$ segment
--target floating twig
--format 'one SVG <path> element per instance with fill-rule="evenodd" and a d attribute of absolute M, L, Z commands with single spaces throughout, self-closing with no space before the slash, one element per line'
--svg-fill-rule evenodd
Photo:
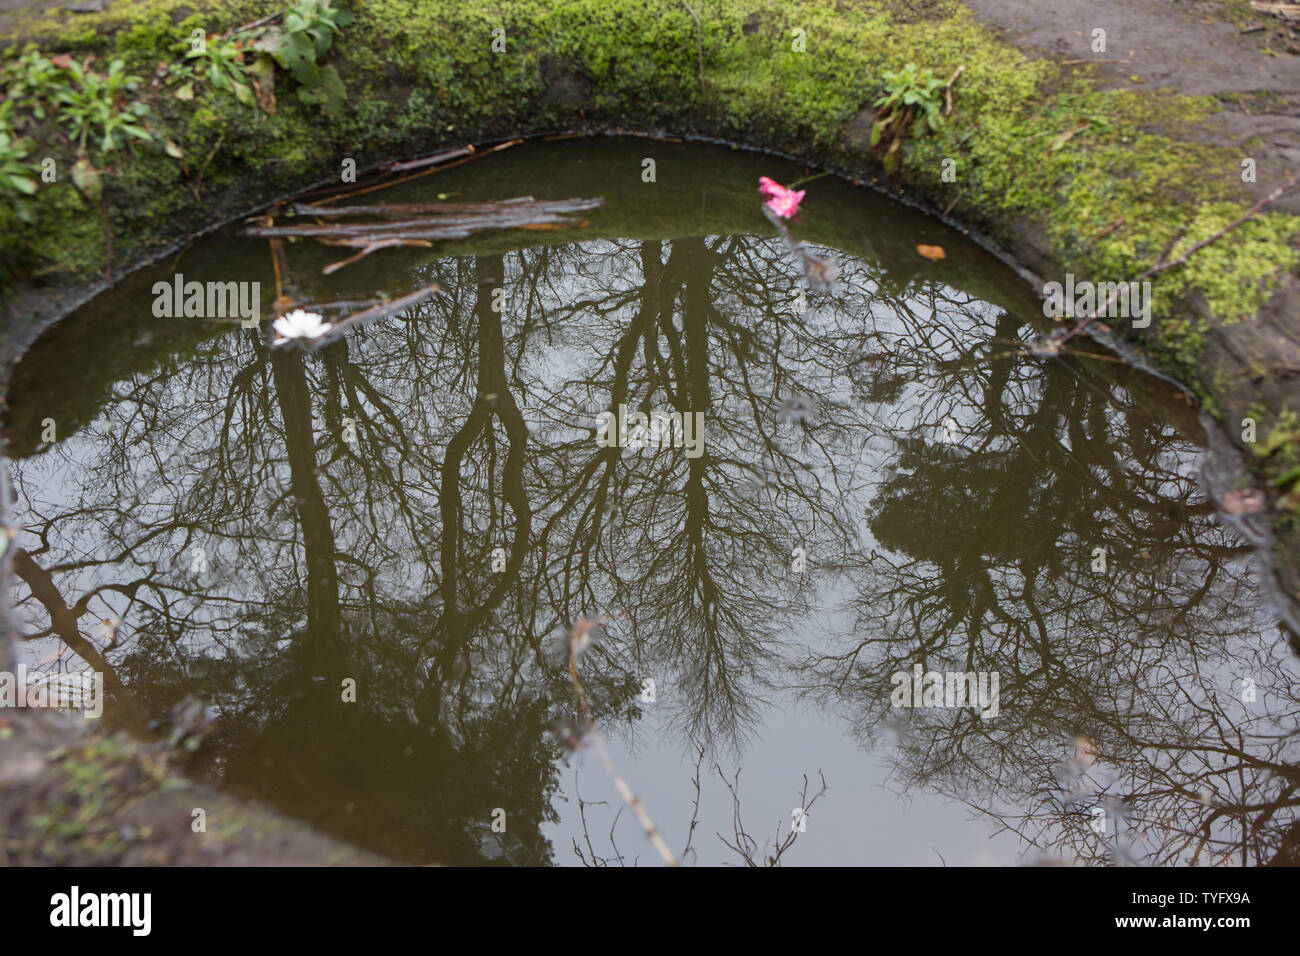
<path fill-rule="evenodd" d="M 444 153 L 425 158 L 407 161 L 397 162 L 381 167 L 381 171 L 386 173 L 407 171 L 424 168 L 433 165 L 437 165 L 466 156 L 473 155 L 476 151 L 473 145 L 467 145 Z"/>
<path fill-rule="evenodd" d="M 281 238 L 314 238 L 323 243 L 360 249 L 358 254 L 325 267 L 324 274 L 329 274 L 378 250 L 398 246 L 431 246 L 431 241 L 462 238 L 483 230 L 520 229 L 528 230 L 578 228 L 588 225 L 587 220 L 574 220 L 566 214 L 595 208 L 604 203 L 602 199 L 537 200 L 527 196 L 495 202 L 477 203 L 430 203 L 325 207 L 296 203 L 291 207 L 295 213 L 317 221 L 277 226 L 269 216 L 244 229 L 243 236 Z M 380 221 L 358 222 L 320 221 L 364 216 Z"/>
<path fill-rule="evenodd" d="M 399 238 L 390 238 L 366 243 L 358 253 L 345 259 L 334 262 L 322 268 L 322 274 L 328 275 L 373 253 L 382 249 L 398 246 L 406 246 L 431 247 L 432 243 L 426 240 Z M 343 245 L 355 245 L 349 242 Z"/>
<path fill-rule="evenodd" d="M 591 633 L 601 622 L 601 618 L 580 620 L 571 630 L 568 641 L 570 678 L 585 725 L 585 734 L 591 738 L 604 768 L 625 802 L 633 811 L 642 825 L 647 837 L 667 866 L 679 866 L 678 861 L 661 836 L 640 799 L 618 773 L 610 757 L 602 736 L 596 727 L 578 671 L 577 660 L 579 653 L 591 639 Z"/>
<path fill-rule="evenodd" d="M 483 150 L 478 150 L 471 146 L 462 147 L 437 156 L 381 167 L 381 173 L 420 167 L 421 171 L 410 175 L 342 192 L 336 192 L 331 197 L 324 199 L 322 203 L 334 202 L 347 197 L 364 194 L 414 180 L 423 176 L 501 151 L 523 143 L 523 139 L 514 139 Z M 311 195 L 321 190 L 313 190 L 299 195 Z"/>
<path fill-rule="evenodd" d="M 296 203 L 291 207 L 296 214 L 324 218 L 343 218 L 359 216 L 378 216 L 384 218 L 421 215 L 443 217 L 457 215 L 492 215 L 502 211 L 561 213 L 587 210 L 599 207 L 604 200 L 598 199 L 537 200 L 529 195 L 499 201 L 470 203 L 445 202 L 427 203 L 403 203 L 326 207 Z"/>
<path fill-rule="evenodd" d="M 396 299 L 386 300 L 380 304 L 351 315 L 332 324 L 328 331 L 305 346 L 312 351 L 341 337 L 351 328 L 387 317 L 423 301 L 439 291 L 440 287 L 438 283 L 434 283 L 417 291 Z"/>

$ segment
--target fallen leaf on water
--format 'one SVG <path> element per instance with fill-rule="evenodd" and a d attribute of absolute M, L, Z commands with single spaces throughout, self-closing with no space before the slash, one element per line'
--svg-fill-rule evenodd
<path fill-rule="evenodd" d="M 1223 510 L 1231 515 L 1255 514 L 1262 510 L 1264 503 L 1264 494 L 1257 489 L 1238 490 L 1234 489 L 1229 491 L 1224 495 L 1222 503 Z"/>
<path fill-rule="evenodd" d="M 1086 736 L 1080 735 L 1075 738 L 1076 750 L 1073 759 L 1076 763 L 1084 767 L 1089 767 L 1095 763 L 1099 754 L 1094 744 Z"/>
<path fill-rule="evenodd" d="M 932 245 L 918 244 L 916 248 L 919 253 L 924 257 L 931 260 L 941 260 L 946 259 L 946 254 L 942 246 Z"/>

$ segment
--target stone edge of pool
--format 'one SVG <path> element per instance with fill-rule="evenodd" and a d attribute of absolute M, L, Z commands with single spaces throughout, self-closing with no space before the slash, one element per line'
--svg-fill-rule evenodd
<path fill-rule="evenodd" d="M 0 817 L 4 824 L 0 852 L 0 865 L 149 866 L 387 866 L 390 860 L 320 832 L 266 804 L 233 796 L 184 777 L 184 749 L 145 743 L 125 732 L 101 733 L 82 717 L 52 711 L 16 710 L 0 722 Z M 93 819 L 86 814 L 87 805 L 100 807 Z"/>
<path fill-rule="evenodd" d="M 752 0 L 677 1 L 578 0 L 558 6 L 524 2 L 500 6 L 480 0 L 366 0 L 324 59 L 338 68 L 350 100 L 341 116 L 327 117 L 296 99 L 290 79 L 277 78 L 277 113 L 268 116 L 204 85 L 185 103 L 150 81 L 194 27 L 218 33 L 285 9 L 267 0 L 221 0 L 198 7 L 187 0 L 137 0 L 96 13 L 74 13 L 36 1 L 0 15 L 0 46 L 123 60 L 143 78 L 157 128 L 185 150 L 186 166 L 158 151 L 99 157 L 104 202 L 95 205 L 63 181 L 37 192 L 37 223 L 22 227 L 10 209 L 0 211 L 1 374 L 46 327 L 106 285 L 108 256 L 115 277 L 163 256 L 185 239 L 306 186 L 336 183 L 342 157 L 353 157 L 362 172 L 385 162 L 504 138 L 570 132 L 712 139 L 789 156 L 867 184 L 931 212 L 1005 256 L 1036 287 L 1069 274 L 1098 282 L 1129 280 L 1228 226 L 1274 185 L 1271 167 L 1252 185 L 1240 183 L 1241 146 L 1217 143 L 1214 124 L 1229 112 L 1277 106 L 1273 92 L 1233 98 L 1181 95 L 1177 73 L 1157 90 L 1083 44 L 1078 56 L 1018 48 L 959 2 L 847 4 L 818 0 L 778 7 Z M 1300 456 L 1300 295 L 1300 195 L 1293 193 L 1152 280 L 1157 316 L 1145 331 L 1115 320 L 1113 330 L 1156 367 L 1191 388 L 1237 450 L 1253 482 L 1269 491 L 1274 571 L 1285 596 L 1300 594 L 1300 521 L 1274 512 L 1273 480 Z M 952 112 L 937 130 L 907 141 L 899 168 L 886 173 L 869 146 L 883 74 L 911 62 L 951 77 Z M 1227 2 L 1218 23 L 1202 22 L 1206 53 L 1250 14 Z M 34 156 L 52 155 L 65 171 L 74 158 L 60 136 L 37 129 Z M 1240 421 L 1255 418 L 1257 443 L 1276 450 L 1265 459 L 1242 440 Z M 1207 68 L 1200 60 L 1184 64 L 1184 80 Z M 944 182 L 944 159 L 956 159 L 955 181 Z M 492 51 L 498 29 L 506 52 Z"/>
<path fill-rule="evenodd" d="M 1005 41 L 957 2 L 852 4 L 658 0 L 576 0 L 553 10 L 540 3 L 493 4 L 478 0 L 368 0 L 325 60 L 337 66 L 350 96 L 347 114 L 328 120 L 298 102 L 282 78 L 278 113 L 267 118 L 207 89 L 185 104 L 152 87 L 145 92 L 166 132 L 204 174 L 185 180 L 175 159 L 141 151 L 129 162 L 101 163 L 105 204 L 86 204 L 74 189 L 40 190 L 36 225 L 22 228 L 8 208 L 0 211 L 0 362 L 3 375 L 42 330 L 104 286 L 107 247 L 101 214 L 111 226 L 115 277 L 154 260 L 187 238 L 307 185 L 334 182 L 342 156 L 353 156 L 359 167 L 505 137 L 571 130 L 708 137 L 785 154 L 865 182 L 929 210 L 1000 250 L 1036 285 L 1068 272 L 1097 281 L 1130 280 L 1175 247 L 1213 234 L 1239 216 L 1272 184 L 1263 174 L 1253 190 L 1231 181 L 1243 150 L 1217 143 L 1205 124 L 1226 112 L 1275 107 L 1268 94 L 1245 93 L 1239 103 L 1148 87 L 1138 74 L 1117 81 L 1083 51 L 1040 56 Z M 1300 429 L 1282 416 L 1300 409 L 1300 349 L 1291 336 L 1300 326 L 1295 240 L 1300 227 L 1294 196 L 1207 248 L 1186 267 L 1156 279 L 1162 314 L 1145 333 L 1115 326 L 1148 360 L 1193 388 L 1258 482 L 1269 485 L 1283 465 L 1251 456 L 1234 422 L 1259 415 L 1258 438 L 1300 448 Z M 121 57 L 144 78 L 195 25 L 213 34 L 282 10 L 284 3 L 220 0 L 199 6 L 186 0 L 115 0 L 101 13 L 72 13 L 43 0 L 0 12 L 0 46 Z M 166 777 L 155 753 L 124 738 L 85 738 L 69 722 L 23 714 L 0 739 L 0 805 L 23 832 L 47 795 L 66 789 L 60 765 L 91 762 L 136 781 Z M 190 840 L 189 810 L 197 797 L 245 824 L 252 842 L 225 855 L 226 862 L 379 862 L 306 829 L 300 853 L 277 851 L 264 834 L 302 826 L 211 791 L 148 786 L 168 807 L 143 804 L 142 821 L 170 820 L 126 862 L 219 862 L 219 858 L 172 856 Z M 930 68 L 943 79 L 964 67 L 953 87 L 953 115 L 939 130 L 907 146 L 900 169 L 887 175 L 868 152 L 882 72 L 909 62 Z M 1281 525 L 1271 547 L 1283 591 L 1300 593 L 1300 533 Z M 33 155 L 53 155 L 66 170 L 73 156 L 47 129 Z M 1223 2 L 1218 35 L 1229 36 L 1247 11 Z M 957 158 L 957 181 L 944 183 L 941 168 L 945 157 Z M 492 29 L 505 30 L 506 54 L 491 53 Z M 93 861 L 96 847 L 73 847 L 75 862 Z"/>

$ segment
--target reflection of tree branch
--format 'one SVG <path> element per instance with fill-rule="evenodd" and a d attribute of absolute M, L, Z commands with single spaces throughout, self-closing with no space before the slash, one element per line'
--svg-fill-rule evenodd
<path fill-rule="evenodd" d="M 733 841 L 729 841 L 720 834 L 716 834 L 723 844 L 742 858 L 747 867 L 780 867 L 782 855 L 792 848 L 802 830 L 792 822 L 788 833 L 782 838 L 783 823 L 778 823 L 772 853 L 763 852 L 761 862 L 758 858 L 758 842 L 745 831 L 741 815 L 741 803 L 739 793 L 739 769 L 730 782 L 722 773 L 720 766 L 715 766 L 715 770 L 732 797 L 733 805 Z M 825 779 L 820 770 L 821 787 L 811 800 L 808 799 L 808 777 L 804 774 L 800 802 L 800 808 L 805 818 L 816 801 L 828 790 Z"/>
<path fill-rule="evenodd" d="M 27 585 L 33 595 L 45 608 L 51 620 L 53 630 L 65 644 L 94 670 L 103 674 L 106 689 L 114 698 L 118 705 L 112 714 L 113 719 L 121 721 L 125 729 L 137 735 L 145 733 L 147 717 L 135 698 L 124 686 L 113 668 L 90 641 L 81 636 L 77 620 L 87 612 L 88 595 L 72 607 L 68 607 L 59 593 L 51 575 L 41 567 L 22 549 L 14 549 L 13 558 L 14 571 Z"/>
<path fill-rule="evenodd" d="M 441 553 L 442 591 L 444 602 L 443 643 L 436 654 L 441 673 L 446 676 L 456 655 L 494 608 L 500 604 L 524 562 L 531 536 L 531 513 L 523 480 L 523 460 L 528 437 L 527 427 L 506 383 L 501 318 L 492 308 L 492 291 L 502 281 L 503 265 L 501 256 L 487 256 L 478 258 L 478 295 L 476 310 L 479 332 L 479 367 L 477 399 L 464 425 L 448 443 L 441 473 L 440 502 L 443 530 Z M 461 612 L 458 579 L 459 542 L 462 522 L 462 502 L 459 488 L 461 467 L 473 441 L 487 429 L 494 416 L 502 422 L 509 444 L 503 468 L 502 496 L 511 508 L 516 523 L 505 570 L 485 601 L 468 613 Z"/>

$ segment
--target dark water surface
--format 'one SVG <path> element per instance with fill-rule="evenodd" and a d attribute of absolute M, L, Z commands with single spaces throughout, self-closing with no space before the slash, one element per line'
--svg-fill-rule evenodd
<path fill-rule="evenodd" d="M 268 348 L 269 328 L 152 315 L 152 282 L 168 278 L 260 281 L 268 314 L 275 285 L 267 241 L 223 233 L 125 281 L 49 332 L 14 371 L 7 428 L 27 572 L 17 591 L 28 663 L 77 670 L 101 653 L 117 689 L 105 721 L 140 726 L 194 693 L 220 713 L 190 769 L 232 792 L 264 799 L 326 831 L 401 860 L 504 863 L 659 862 L 594 749 L 565 746 L 578 717 L 565 638 L 579 621 L 601 619 L 578 663 L 611 759 L 676 853 L 695 863 L 744 862 L 730 842 L 760 861 L 789 839 L 794 813 L 827 784 L 781 862 L 940 864 L 1040 862 L 1248 865 L 1269 861 L 1295 832 L 1300 681 L 1242 541 L 1218 521 L 1197 480 L 1203 437 L 1193 411 L 1169 389 L 1104 356 L 1037 361 L 1021 348 L 1042 322 L 1039 304 L 1006 268 L 937 223 L 831 177 L 811 181 L 796 235 L 839 269 L 832 293 L 805 293 L 788 252 L 759 211 L 757 176 L 794 182 L 806 169 L 724 150 L 643 142 L 567 142 L 521 146 L 360 198 L 361 202 L 605 197 L 581 230 L 494 233 L 432 248 L 385 250 L 327 277 L 319 269 L 349 252 L 308 242 L 287 245 L 286 291 L 305 302 L 368 298 L 441 283 L 437 297 L 314 353 Z M 617 407 L 702 415 L 701 446 L 608 450 L 594 440 L 599 413 Z M 892 706 L 919 671 L 975 673 L 985 706 Z M 82 612 L 71 651 L 49 629 L 60 603 Z M 916 244 L 943 245 L 947 259 L 927 262 Z M 656 158 L 656 183 L 642 182 L 642 158 Z"/>

